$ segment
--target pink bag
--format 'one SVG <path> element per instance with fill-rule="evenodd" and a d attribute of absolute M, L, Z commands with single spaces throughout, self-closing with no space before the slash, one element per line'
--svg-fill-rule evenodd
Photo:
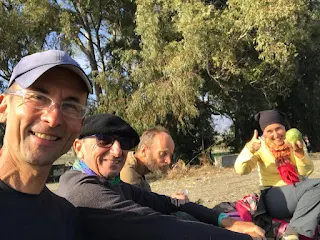
<path fill-rule="evenodd" d="M 248 221 L 251 222 L 252 220 L 252 214 L 257 211 L 258 202 L 259 200 L 259 196 L 255 193 L 247 195 L 240 200 L 237 201 L 235 207 L 237 210 L 240 216 L 244 221 Z"/>
<path fill-rule="evenodd" d="M 252 221 L 252 217 L 250 212 L 247 208 L 243 203 L 240 202 L 242 201 L 237 201 L 236 206 L 235 206 L 239 214 L 239 215 L 243 221 L 253 222 Z"/>

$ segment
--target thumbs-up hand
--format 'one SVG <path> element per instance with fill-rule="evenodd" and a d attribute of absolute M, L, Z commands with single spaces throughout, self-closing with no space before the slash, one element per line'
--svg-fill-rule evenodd
<path fill-rule="evenodd" d="M 252 154 L 253 153 L 254 153 L 260 149 L 261 145 L 261 141 L 258 137 L 258 131 L 256 130 L 254 130 L 254 133 L 252 138 L 246 145 Z"/>

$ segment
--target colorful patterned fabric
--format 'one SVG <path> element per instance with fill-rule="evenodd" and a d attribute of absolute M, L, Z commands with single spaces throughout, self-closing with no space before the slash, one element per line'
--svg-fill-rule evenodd
<path fill-rule="evenodd" d="M 247 195 L 246 196 L 239 200 L 234 202 L 225 202 L 221 203 L 217 206 L 215 207 L 222 208 L 228 215 L 228 216 L 233 218 L 237 220 L 247 221 L 252 220 L 252 217 L 257 210 L 258 203 L 259 199 L 259 196 L 255 193 Z M 274 240 L 280 240 L 288 224 L 288 222 L 276 219 L 272 219 L 272 235 Z M 248 218 L 249 214 L 251 216 Z"/>
<path fill-rule="evenodd" d="M 79 159 L 77 159 L 74 163 L 72 167 L 73 170 L 75 170 L 79 171 L 88 175 L 92 175 L 97 176 L 97 174 L 90 169 L 85 163 L 85 162 Z M 118 184 L 120 181 L 120 175 L 114 178 L 109 181 L 113 184 Z"/>
<path fill-rule="evenodd" d="M 219 204 L 215 207 L 225 212 L 228 216 L 237 220 L 248 221 L 256 213 L 258 206 L 260 196 L 256 193 L 252 193 L 243 197 L 243 198 L 237 201 L 233 202 L 223 202 Z M 272 224 L 273 240 L 281 240 L 284 233 L 289 222 L 280 219 L 272 218 Z M 315 235 L 314 240 L 320 240 L 319 231 L 320 225 L 318 225 L 318 229 L 315 229 Z M 300 234 L 299 239 L 307 240 L 312 239 L 301 235 Z M 249 214 L 251 216 L 248 218 Z"/>
<path fill-rule="evenodd" d="M 72 167 L 72 169 L 77 170 L 88 175 L 98 175 L 92 171 L 85 163 L 84 161 L 77 159 L 74 163 Z"/>
<path fill-rule="evenodd" d="M 295 167 L 292 163 L 290 157 L 291 153 L 290 150 L 290 146 L 286 144 L 284 144 L 281 146 L 277 146 L 274 144 L 268 141 L 266 141 L 266 145 L 272 154 L 274 156 L 276 165 L 279 173 L 284 182 L 288 184 L 293 184 L 297 182 L 299 182 L 299 176 Z"/>

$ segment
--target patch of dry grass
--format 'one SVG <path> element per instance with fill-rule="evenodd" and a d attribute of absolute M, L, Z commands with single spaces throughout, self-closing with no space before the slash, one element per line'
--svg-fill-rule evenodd
<path fill-rule="evenodd" d="M 166 179 L 179 179 L 187 177 L 185 176 L 191 177 L 198 176 L 204 173 L 214 172 L 218 171 L 218 173 L 221 169 L 218 168 L 213 165 L 207 164 L 200 166 L 199 165 L 193 166 L 188 165 L 183 168 L 175 168 L 169 171 L 166 177 Z"/>

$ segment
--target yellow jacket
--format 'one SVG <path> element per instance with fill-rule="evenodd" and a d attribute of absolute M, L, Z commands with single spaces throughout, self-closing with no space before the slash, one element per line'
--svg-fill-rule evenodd
<path fill-rule="evenodd" d="M 260 178 L 260 186 L 282 186 L 286 184 L 282 179 L 278 172 L 274 157 L 265 144 L 263 140 L 261 146 L 258 151 L 253 154 L 246 146 L 244 148 L 236 159 L 234 167 L 236 172 L 241 175 L 245 175 L 250 173 L 255 167 L 257 164 Z M 290 158 L 294 166 L 296 166 L 297 171 L 301 179 L 310 175 L 314 168 L 313 162 L 310 159 L 306 150 L 305 151 L 304 158 L 300 159 L 294 155 L 294 153 L 291 149 L 291 154 Z"/>

